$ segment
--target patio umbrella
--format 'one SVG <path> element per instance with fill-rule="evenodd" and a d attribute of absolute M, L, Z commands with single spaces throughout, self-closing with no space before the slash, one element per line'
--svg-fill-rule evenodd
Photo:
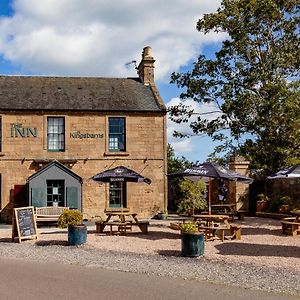
<path fill-rule="evenodd" d="M 300 165 L 294 165 L 296 166 L 292 166 L 285 169 L 283 169 L 267 177 L 267 179 L 278 179 L 295 178 L 300 178 Z"/>
<path fill-rule="evenodd" d="M 99 173 L 90 178 L 94 180 L 94 181 L 101 182 L 144 182 L 148 184 L 151 184 L 151 180 L 148 178 L 144 177 L 136 172 L 123 166 L 119 166 L 112 169 L 109 169 Z M 121 208 L 123 208 L 123 200 L 121 197 Z"/>
<path fill-rule="evenodd" d="M 246 176 L 244 176 L 217 164 L 209 162 L 205 162 L 205 163 L 174 173 L 168 175 L 170 178 L 175 177 L 180 177 L 187 178 L 193 180 L 208 179 L 208 198 L 209 214 L 211 214 L 211 178 L 225 179 L 235 181 L 251 184 L 254 180 Z"/>

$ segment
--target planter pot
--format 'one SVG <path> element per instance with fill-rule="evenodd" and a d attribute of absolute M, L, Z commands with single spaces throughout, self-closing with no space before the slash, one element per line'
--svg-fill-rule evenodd
<path fill-rule="evenodd" d="M 200 233 L 182 233 L 181 240 L 181 242 L 182 256 L 189 257 L 193 257 L 200 256 L 204 254 L 204 234 Z"/>
<path fill-rule="evenodd" d="M 280 205 L 278 209 L 278 212 L 281 213 L 285 213 L 289 212 L 289 205 Z"/>
<path fill-rule="evenodd" d="M 162 220 L 167 220 L 168 218 L 168 214 L 166 213 L 158 213 L 157 215 L 157 219 Z"/>
<path fill-rule="evenodd" d="M 86 243 L 87 237 L 87 229 L 86 225 L 79 225 L 75 226 L 72 226 L 68 227 L 68 241 L 69 245 L 80 245 Z"/>
<path fill-rule="evenodd" d="M 264 212 L 266 210 L 267 206 L 267 201 L 261 200 L 263 201 L 257 201 L 257 212 Z"/>

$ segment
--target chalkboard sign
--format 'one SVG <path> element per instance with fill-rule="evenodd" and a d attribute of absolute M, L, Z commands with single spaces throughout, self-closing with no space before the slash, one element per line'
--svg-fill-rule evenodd
<path fill-rule="evenodd" d="M 23 239 L 28 239 L 33 238 L 37 239 L 37 229 L 35 217 L 34 213 L 34 209 L 31 205 L 31 207 L 27 207 L 15 208 L 14 210 L 13 221 L 12 238 L 18 237 L 19 243 Z"/>

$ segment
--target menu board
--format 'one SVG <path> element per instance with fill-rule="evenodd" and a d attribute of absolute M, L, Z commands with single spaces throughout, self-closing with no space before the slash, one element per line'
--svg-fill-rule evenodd
<path fill-rule="evenodd" d="M 18 237 L 19 243 L 23 239 L 28 239 L 33 238 L 37 239 L 37 229 L 35 217 L 34 212 L 34 208 L 32 206 L 28 207 L 14 208 L 13 225 L 13 229 L 12 238 Z"/>

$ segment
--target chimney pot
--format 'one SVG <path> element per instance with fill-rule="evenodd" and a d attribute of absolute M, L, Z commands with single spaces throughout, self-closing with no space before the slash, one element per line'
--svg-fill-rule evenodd
<path fill-rule="evenodd" d="M 153 57 L 152 52 L 152 48 L 149 46 L 147 46 L 143 48 L 143 52 L 142 56 L 143 58 L 148 57 Z"/>
<path fill-rule="evenodd" d="M 143 48 L 142 57 L 142 59 L 138 67 L 138 74 L 144 85 L 154 84 L 154 64 L 155 60 L 152 55 L 152 50 L 150 46 L 148 46 Z"/>

